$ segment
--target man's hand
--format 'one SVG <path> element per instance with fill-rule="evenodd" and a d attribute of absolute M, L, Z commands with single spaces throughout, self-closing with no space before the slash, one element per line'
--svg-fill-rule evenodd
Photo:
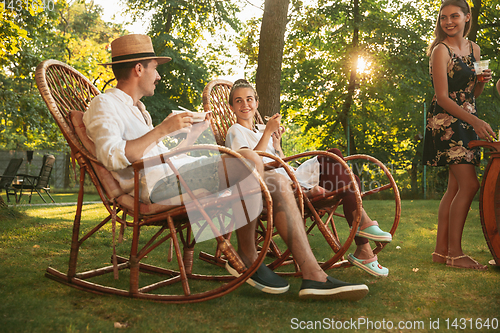
<path fill-rule="evenodd" d="M 193 124 L 187 135 L 187 140 L 192 141 L 190 142 L 194 143 L 201 133 L 205 131 L 210 125 L 211 115 L 211 113 L 207 113 L 204 121 L 196 123 Z"/>
<path fill-rule="evenodd" d="M 176 114 L 170 113 L 157 127 L 161 128 L 162 133 L 164 137 L 167 136 L 174 136 L 180 133 L 189 133 L 193 124 L 193 118 L 189 112 L 183 112 L 185 113 Z"/>

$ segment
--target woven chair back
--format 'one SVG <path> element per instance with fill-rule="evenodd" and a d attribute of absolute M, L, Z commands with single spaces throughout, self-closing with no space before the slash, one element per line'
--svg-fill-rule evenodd
<path fill-rule="evenodd" d="M 35 76 L 36 82 L 43 98 L 56 122 L 69 144 L 72 151 L 79 151 L 83 149 L 87 154 L 88 152 L 80 143 L 72 128 L 69 116 L 70 111 L 75 110 L 85 112 L 87 109 L 91 100 L 101 93 L 86 77 L 70 66 L 57 60 L 48 60 L 38 64 Z"/>
<path fill-rule="evenodd" d="M 45 60 L 37 66 L 35 78 L 42 97 L 46 103 L 52 115 L 67 141 L 71 149 L 72 153 L 78 160 L 80 164 L 85 164 L 88 172 L 94 184 L 98 189 L 100 194 L 102 189 L 109 200 L 120 196 L 123 192 L 116 181 L 108 170 L 104 168 L 95 156 L 95 149 L 86 144 L 89 140 L 86 134 L 82 119 L 83 114 L 87 109 L 92 99 L 101 93 L 88 79 L 75 69 L 68 65 L 56 60 Z M 79 115 L 77 125 L 75 125 L 75 114 Z"/>
<path fill-rule="evenodd" d="M 220 79 L 216 79 L 208 83 L 204 89 L 202 97 L 204 109 L 205 112 L 212 111 L 211 127 L 218 145 L 225 146 L 226 135 L 229 128 L 236 123 L 236 117 L 232 111 L 229 104 L 229 96 L 233 83 L 229 81 Z M 255 124 L 264 124 L 259 112 L 256 112 L 254 120 Z"/>

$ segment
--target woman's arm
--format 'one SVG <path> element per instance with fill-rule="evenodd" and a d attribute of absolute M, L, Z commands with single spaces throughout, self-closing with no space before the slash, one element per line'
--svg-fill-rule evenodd
<path fill-rule="evenodd" d="M 480 138 L 487 140 L 492 136 L 496 136 L 489 124 L 475 116 L 467 112 L 449 97 L 447 70 L 450 59 L 447 48 L 440 43 L 433 51 L 431 55 L 433 83 L 438 104 L 450 114 L 468 123 L 474 127 L 474 129 Z"/>
<path fill-rule="evenodd" d="M 483 91 L 485 86 L 485 83 L 490 81 L 492 78 L 491 69 L 489 69 L 482 72 L 486 74 L 484 74 L 483 80 L 485 80 L 482 82 L 477 82 L 475 87 L 474 94 L 475 98 L 479 97 Z M 473 51 L 474 57 L 478 62 L 481 58 L 480 48 L 476 43 L 472 43 L 473 47 Z"/>
<path fill-rule="evenodd" d="M 281 115 L 279 114 L 275 114 L 269 119 L 261 139 L 257 145 L 253 150 L 266 151 L 268 144 L 273 136 L 273 145 L 278 156 L 281 157 L 279 154 L 274 138 L 274 134 L 280 131 L 280 127 Z M 283 154 L 280 146 L 278 144 L 279 151 Z M 279 136 L 281 139 L 281 132 Z"/>
<path fill-rule="evenodd" d="M 273 143 L 273 147 L 275 151 L 277 156 L 281 158 L 284 158 L 285 156 L 282 150 L 281 143 L 281 139 L 282 135 L 284 132 L 284 127 L 282 126 L 280 126 L 277 131 L 275 131 L 272 135 Z"/>

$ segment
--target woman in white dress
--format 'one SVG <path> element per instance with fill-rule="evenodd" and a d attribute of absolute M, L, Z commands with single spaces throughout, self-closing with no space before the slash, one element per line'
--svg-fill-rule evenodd
<path fill-rule="evenodd" d="M 245 80 L 237 80 L 234 84 L 230 93 L 229 102 L 231 108 L 237 118 L 237 123 L 229 128 L 226 138 L 226 145 L 232 149 L 246 148 L 270 153 L 282 158 L 285 157 L 280 144 L 282 134 L 284 130 L 280 123 L 281 115 L 276 113 L 269 119 L 264 130 L 260 131 L 254 128 L 253 120 L 259 104 L 258 96 L 254 88 Z M 342 165 L 327 157 L 321 156 L 309 159 L 294 171 L 301 186 L 311 191 L 315 194 L 334 190 L 342 184 L 348 184 L 350 180 L 349 176 L 342 172 Z M 393 239 L 391 234 L 380 229 L 377 222 L 371 220 L 363 209 L 359 230 L 356 234 L 355 241 L 357 247 L 355 253 L 348 255 L 348 261 L 372 275 L 384 277 L 388 275 L 389 270 L 378 263 L 378 258 L 373 252 L 369 244 L 369 240 L 384 242 L 389 242 Z M 352 225 L 356 208 L 355 194 L 346 191 L 343 196 L 343 204 L 344 214 L 349 224 Z M 335 148 L 328 151 L 342 157 L 341 151 Z M 287 175 L 283 169 L 278 169 L 277 172 Z"/>

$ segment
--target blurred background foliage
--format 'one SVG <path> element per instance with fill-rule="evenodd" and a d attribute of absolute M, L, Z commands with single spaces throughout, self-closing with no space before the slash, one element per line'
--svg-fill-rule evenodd
<path fill-rule="evenodd" d="M 428 73 L 427 46 L 432 39 L 440 1 L 350 0 L 289 0 L 281 79 L 281 111 L 287 128 L 284 144 L 285 153 L 339 147 L 345 155 L 360 153 L 372 155 L 391 167 L 403 194 L 409 197 L 421 197 L 423 189 L 422 145 L 424 130 L 424 113 L 430 104 L 433 92 Z M 41 60 L 52 58 L 68 63 L 83 73 L 101 90 L 114 86 L 112 73 L 97 64 L 110 60 L 110 41 L 127 32 L 122 25 L 103 21 L 102 8 L 90 0 L 54 0 L 52 11 L 42 7 L 47 1 L 38 0 L 39 8 L 6 9 L 1 2 L 0 54 L 0 150 L 68 149 L 40 97 L 34 81 L 34 70 Z M 143 99 L 156 124 L 180 105 L 195 110 L 201 110 L 201 94 L 205 84 L 216 77 L 234 75 L 237 62 L 244 62 L 244 76 L 254 83 L 259 64 L 258 57 L 262 15 L 243 21 L 237 15 L 251 3 L 265 9 L 263 0 L 152 0 L 121 0 L 126 12 L 134 21 L 152 12 L 148 30 L 157 54 L 169 56 L 173 59 L 168 65 L 159 67 L 162 80 L 153 96 Z M 494 81 L 488 84 L 477 102 L 480 117 L 490 123 L 497 132 L 500 128 L 500 97 L 493 85 L 500 77 L 499 59 L 500 31 L 500 4 L 498 0 L 471 0 L 475 23 L 470 38 L 481 46 L 482 57 L 491 60 Z M 446 187 L 445 168 L 426 169 L 426 184 L 431 195 L 439 196 Z"/>

